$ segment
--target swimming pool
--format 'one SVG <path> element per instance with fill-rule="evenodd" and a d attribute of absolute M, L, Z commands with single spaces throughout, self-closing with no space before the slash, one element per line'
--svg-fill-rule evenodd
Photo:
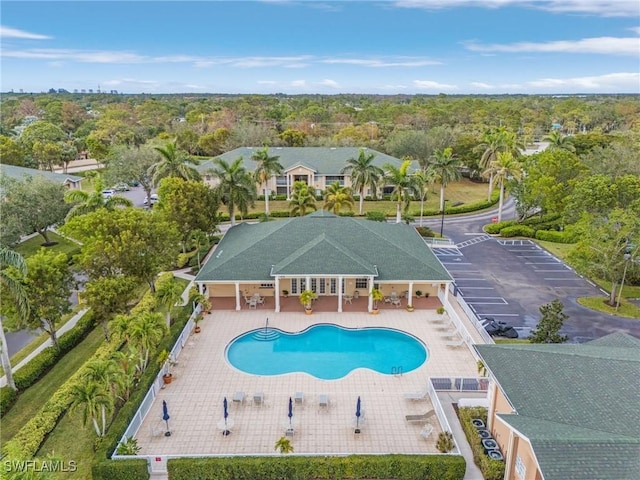
<path fill-rule="evenodd" d="M 424 344 L 415 337 L 398 330 L 376 327 L 357 329 L 349 329 L 331 324 L 319 324 L 297 333 L 289 333 L 275 328 L 264 328 L 250 331 L 234 339 L 226 348 L 226 359 L 236 368 L 246 373 L 258 375 L 278 375 L 296 372 L 303 372 L 318 378 L 328 380 L 341 378 L 357 368 L 365 368 L 389 375 L 400 371 L 404 373 L 414 370 L 423 364 L 428 358 L 428 353 Z"/>

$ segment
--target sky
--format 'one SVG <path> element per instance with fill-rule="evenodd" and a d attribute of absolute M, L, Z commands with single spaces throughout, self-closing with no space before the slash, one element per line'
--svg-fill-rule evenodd
<path fill-rule="evenodd" d="M 333 94 L 551 94 L 640 93 L 640 2 L 636 0 L 432 0 L 332 1 L 314 0 L 212 1 L 58 1 L 2 0 L 0 7 L 0 91 L 37 92 L 62 88 L 72 92 L 91 89 L 124 93 Z"/>

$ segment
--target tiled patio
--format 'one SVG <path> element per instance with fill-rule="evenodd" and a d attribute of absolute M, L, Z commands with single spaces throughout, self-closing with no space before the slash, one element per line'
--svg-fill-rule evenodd
<path fill-rule="evenodd" d="M 289 420 L 287 416 L 289 397 L 299 391 L 304 392 L 304 404 L 294 408 L 293 421 L 295 433 L 291 440 L 297 454 L 390 453 L 436 453 L 435 442 L 441 429 L 435 416 L 428 420 L 436 427 L 426 441 L 420 437 L 422 423 L 408 424 L 404 415 L 425 413 L 432 408 L 429 400 L 410 401 L 404 398 L 404 393 L 424 391 L 428 376 L 477 376 L 476 362 L 466 347 L 448 348 L 437 325 L 431 322 L 437 316 L 434 310 L 418 310 L 409 313 L 403 308 L 382 310 L 379 315 L 352 312 L 334 313 L 314 311 L 309 317 L 300 311 L 275 313 L 268 305 L 257 310 L 217 310 L 201 322 L 202 333 L 192 335 L 179 358 L 179 364 L 174 367 L 174 381 L 160 392 L 137 436 L 143 455 L 184 455 L 275 454 L 274 443 L 284 435 Z M 258 376 L 242 373 L 228 364 L 225 358 L 225 348 L 232 339 L 249 330 L 263 327 L 268 316 L 269 326 L 287 331 L 300 331 L 315 323 L 334 323 L 353 328 L 372 326 L 390 327 L 406 331 L 422 339 L 428 347 L 429 357 L 426 363 L 417 369 L 401 376 L 384 375 L 360 369 L 339 380 L 325 381 L 300 373 L 275 376 Z M 358 435 L 354 434 L 356 398 L 361 397 L 365 420 Z M 223 416 L 223 399 L 226 395 L 229 403 L 230 436 L 222 436 Z M 171 437 L 163 436 L 162 400 L 166 400 L 169 408 Z M 244 405 L 235 405 L 231 400 L 236 391 L 244 391 L 248 395 Z M 258 407 L 250 401 L 254 392 L 264 392 L 266 405 Z M 328 393 L 330 407 L 321 411 L 318 406 L 318 395 Z"/>

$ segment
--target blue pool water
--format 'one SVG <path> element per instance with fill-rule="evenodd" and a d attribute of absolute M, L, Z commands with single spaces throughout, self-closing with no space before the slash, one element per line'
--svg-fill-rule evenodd
<path fill-rule="evenodd" d="M 413 336 L 397 330 L 381 328 L 348 329 L 330 324 L 320 324 L 298 333 L 289 333 L 273 328 L 261 329 L 250 331 L 236 338 L 227 346 L 226 355 L 229 362 L 236 368 L 246 373 L 258 375 L 277 375 L 295 372 L 304 372 L 320 379 L 328 380 L 341 378 L 357 368 L 367 368 L 383 374 L 391 374 L 397 372 L 399 367 L 405 373 L 416 369 L 426 361 L 428 356 L 427 350 L 423 343 Z"/>

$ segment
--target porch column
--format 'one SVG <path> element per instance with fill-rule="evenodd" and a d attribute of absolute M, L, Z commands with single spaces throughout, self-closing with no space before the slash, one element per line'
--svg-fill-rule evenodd
<path fill-rule="evenodd" d="M 450 283 L 448 281 L 445 285 L 444 300 L 446 302 L 448 302 L 448 296 L 450 287 Z"/>
<path fill-rule="evenodd" d="M 516 448 L 516 437 L 513 430 L 510 427 L 509 434 L 508 445 L 504 454 L 504 458 L 505 470 L 504 478 L 514 478 L 513 472 L 515 464 L 515 460 L 514 455 Z"/>
<path fill-rule="evenodd" d="M 374 277 L 370 275 L 369 279 L 368 300 L 368 310 L 370 313 L 373 309 L 373 305 L 372 292 L 374 285 Z"/>
<path fill-rule="evenodd" d="M 342 313 L 342 308 L 343 288 L 342 286 L 343 282 L 343 277 L 339 275 L 338 280 L 338 312 Z"/>
<path fill-rule="evenodd" d="M 235 288 L 236 306 L 236 310 L 241 310 L 240 295 L 240 284 L 239 282 L 235 282 Z"/>
<path fill-rule="evenodd" d="M 286 183 L 287 197 L 287 201 L 291 200 L 290 199 L 290 176 L 288 172 L 286 175 Z"/>
<path fill-rule="evenodd" d="M 307 276 L 305 280 L 305 290 L 311 290 L 311 280 L 310 276 Z"/>
<path fill-rule="evenodd" d="M 407 306 L 412 306 L 412 302 L 413 288 L 414 282 L 409 282 L 409 284 L 407 296 Z"/>
<path fill-rule="evenodd" d="M 275 303 L 275 312 L 280 312 L 280 280 L 279 282 L 280 277 L 276 275 L 275 280 L 275 289 L 274 293 Z"/>

